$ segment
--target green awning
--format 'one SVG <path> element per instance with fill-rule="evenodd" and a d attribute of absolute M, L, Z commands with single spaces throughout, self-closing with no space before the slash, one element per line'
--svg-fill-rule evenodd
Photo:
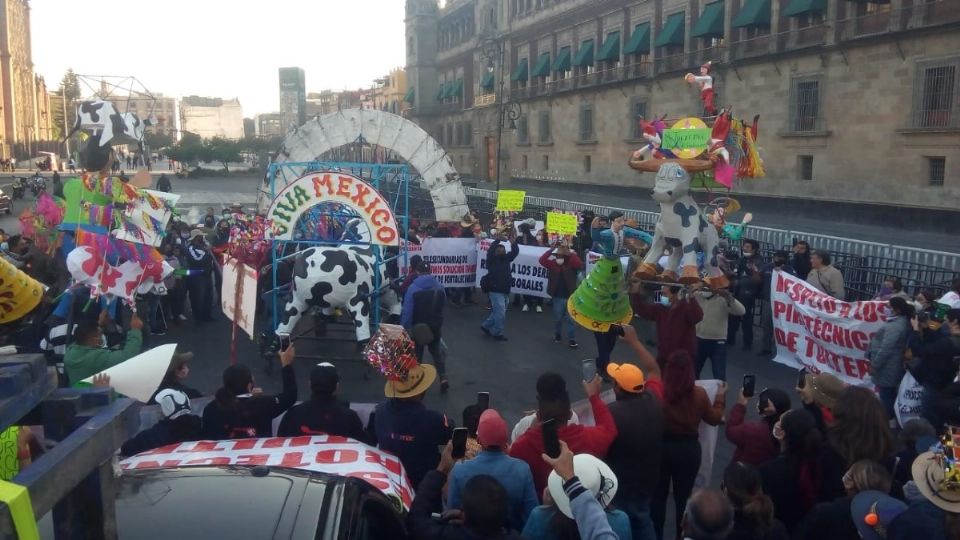
<path fill-rule="evenodd" d="M 559 49 L 556 60 L 553 65 L 553 71 L 569 71 L 571 66 L 571 50 L 570 46 L 565 46 Z"/>
<path fill-rule="evenodd" d="M 748 0 L 731 22 L 733 28 L 760 26 L 765 27 L 770 26 L 771 18 L 771 0 Z"/>
<path fill-rule="evenodd" d="M 720 0 L 705 5 L 700 17 L 691 32 L 691 37 L 698 38 L 722 38 L 724 35 L 724 1 Z"/>
<path fill-rule="evenodd" d="M 533 77 L 545 77 L 550 75 L 550 52 L 546 52 L 541 54 L 530 75 Z"/>
<path fill-rule="evenodd" d="M 783 12 L 783 16 L 794 17 L 801 16 L 813 12 L 824 12 L 826 9 L 826 0 L 791 0 L 788 6 Z"/>
<path fill-rule="evenodd" d="M 445 99 L 451 96 L 452 85 L 452 81 L 448 81 L 442 85 L 442 91 L 441 98 Z"/>
<path fill-rule="evenodd" d="M 520 81 L 527 81 L 528 77 L 528 62 L 526 58 L 520 60 L 511 75 L 511 81 L 517 82 Z"/>
<path fill-rule="evenodd" d="M 441 101 L 445 96 L 445 91 L 446 87 L 444 83 L 439 83 L 438 90 L 435 96 L 435 100 L 437 101 Z"/>
<path fill-rule="evenodd" d="M 600 50 L 596 58 L 597 61 L 618 61 L 620 58 L 620 31 L 614 31 L 609 33 Z"/>
<path fill-rule="evenodd" d="M 415 91 L 414 87 L 410 87 L 406 93 L 404 99 L 405 102 L 412 103 L 414 102 Z"/>
<path fill-rule="evenodd" d="M 487 71 L 481 81 L 480 86 L 483 89 L 489 90 L 494 88 L 495 82 L 495 77 L 493 71 Z"/>
<path fill-rule="evenodd" d="M 670 15 L 659 33 L 653 45 L 657 47 L 671 45 L 684 45 L 684 35 L 685 13 L 681 11 Z"/>
<path fill-rule="evenodd" d="M 450 97 L 463 97 L 463 79 L 459 77 L 455 82 L 451 83 L 452 85 L 452 89 Z"/>
<path fill-rule="evenodd" d="M 594 42 L 591 38 L 583 42 L 573 60 L 573 66 L 582 67 L 594 65 Z"/>
<path fill-rule="evenodd" d="M 637 24 L 629 40 L 625 45 L 623 49 L 623 54 L 646 54 L 650 52 L 650 37 L 651 33 L 650 26 L 650 22 Z"/>

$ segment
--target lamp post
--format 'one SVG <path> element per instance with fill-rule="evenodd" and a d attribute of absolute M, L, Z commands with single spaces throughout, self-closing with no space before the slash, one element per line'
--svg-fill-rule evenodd
<path fill-rule="evenodd" d="M 497 88 L 495 96 L 497 107 L 497 115 L 496 186 L 497 191 L 500 190 L 502 134 L 506 122 L 511 130 L 516 129 L 516 120 L 520 118 L 523 110 L 519 102 L 504 103 L 505 82 L 504 77 L 504 49 L 502 40 L 491 37 L 483 40 L 480 45 L 480 53 L 482 58 L 486 60 L 488 69 L 492 71 L 494 62 L 497 62 Z"/>

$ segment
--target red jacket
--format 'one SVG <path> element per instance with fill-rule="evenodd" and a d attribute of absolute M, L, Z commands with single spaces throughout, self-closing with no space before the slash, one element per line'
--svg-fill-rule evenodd
<path fill-rule="evenodd" d="M 607 406 L 597 394 L 589 398 L 596 425 L 592 426 L 575 425 L 568 424 L 558 429 L 559 439 L 565 442 L 574 454 L 588 453 L 598 458 L 603 458 L 618 433 L 614 420 Z M 547 484 L 547 479 L 552 469 L 542 458 L 544 451 L 543 439 L 540 424 L 533 426 L 517 439 L 510 449 L 509 456 L 525 461 L 530 467 L 538 497 L 542 498 L 543 491 Z"/>
<path fill-rule="evenodd" d="M 726 438 L 736 446 L 732 461 L 747 463 L 758 467 L 767 461 L 774 458 L 779 454 L 779 450 L 772 436 L 768 424 L 763 421 L 745 422 L 746 406 L 739 403 L 734 405 L 730 412 L 726 427 Z"/>
<path fill-rule="evenodd" d="M 677 301 L 674 305 L 668 306 L 646 302 L 642 299 L 640 294 L 632 294 L 631 301 L 635 314 L 641 318 L 656 322 L 657 344 L 657 362 L 662 369 L 670 355 L 677 350 L 687 350 L 692 359 L 696 359 L 697 344 L 696 331 L 696 325 L 703 319 L 703 311 L 697 302 L 691 298 Z"/>

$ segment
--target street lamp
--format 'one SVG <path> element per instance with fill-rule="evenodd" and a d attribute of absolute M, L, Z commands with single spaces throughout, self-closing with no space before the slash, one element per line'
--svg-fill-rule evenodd
<path fill-rule="evenodd" d="M 497 142 L 496 161 L 497 165 L 496 176 L 496 190 L 500 191 L 502 133 L 506 122 L 511 130 L 516 129 L 516 122 L 522 114 L 522 106 L 517 102 L 504 103 L 505 82 L 504 77 L 504 49 L 502 40 L 491 37 L 483 40 L 480 45 L 480 55 L 487 63 L 487 68 L 492 71 L 496 62 L 498 71 L 497 78 L 498 84 L 495 97 L 497 105 Z"/>

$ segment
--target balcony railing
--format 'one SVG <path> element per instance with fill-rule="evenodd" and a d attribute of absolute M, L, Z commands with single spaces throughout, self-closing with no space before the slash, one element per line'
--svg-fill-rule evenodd
<path fill-rule="evenodd" d="M 960 2 L 953 0 L 938 0 L 912 5 L 906 5 L 898 9 L 890 9 L 860 15 L 837 21 L 838 40 L 849 40 L 891 32 L 895 32 L 951 24 L 960 23 Z"/>
<path fill-rule="evenodd" d="M 725 60 L 728 54 L 726 47 L 713 47 L 683 53 L 660 57 L 654 59 L 654 74 L 658 75 L 666 73 L 688 70 L 693 70 L 708 61 L 721 62 Z"/>

